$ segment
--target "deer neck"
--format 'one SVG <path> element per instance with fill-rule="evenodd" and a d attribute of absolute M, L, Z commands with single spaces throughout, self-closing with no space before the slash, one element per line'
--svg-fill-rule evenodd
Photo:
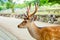
<path fill-rule="evenodd" d="M 30 23 L 29 23 L 28 27 L 27 27 L 29 32 L 31 35 L 33 37 L 37 39 L 40 39 L 40 31 L 39 30 L 34 23 L 34 22 Z"/>

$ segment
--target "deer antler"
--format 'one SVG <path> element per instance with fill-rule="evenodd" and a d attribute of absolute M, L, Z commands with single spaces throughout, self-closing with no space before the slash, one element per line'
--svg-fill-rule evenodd
<path fill-rule="evenodd" d="M 30 19 L 30 17 L 34 15 L 36 13 L 38 8 L 38 4 L 36 2 L 35 6 L 35 10 L 31 15 L 30 13 L 31 3 L 27 8 L 27 15 L 25 19 L 26 21 L 26 19 Z"/>
<path fill-rule="evenodd" d="M 38 9 L 38 4 L 36 2 L 35 6 L 35 10 L 31 15 L 30 13 L 29 17 L 33 16 L 37 11 Z"/>
<path fill-rule="evenodd" d="M 31 4 L 30 2 L 30 4 L 27 8 L 27 12 L 26 10 L 27 13 L 28 14 L 23 16 L 27 17 L 23 19 L 26 20 L 30 18 L 28 17 L 30 12 Z"/>
<path fill-rule="evenodd" d="M 27 7 L 27 17 L 28 17 L 30 12 L 31 4 Z"/>

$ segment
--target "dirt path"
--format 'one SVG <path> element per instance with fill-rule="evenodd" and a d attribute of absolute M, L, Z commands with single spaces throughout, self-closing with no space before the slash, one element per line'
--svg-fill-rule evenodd
<path fill-rule="evenodd" d="M 27 29 L 18 29 L 17 25 L 21 23 L 23 20 L 21 19 L 10 18 L 6 17 L 1 17 L 0 15 L 0 26 L 4 28 L 4 29 L 8 31 L 15 36 L 20 40 L 34 40 L 36 39 L 32 38 Z"/>

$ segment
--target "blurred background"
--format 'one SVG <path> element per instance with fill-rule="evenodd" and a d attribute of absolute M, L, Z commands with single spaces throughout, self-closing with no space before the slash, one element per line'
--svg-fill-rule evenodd
<path fill-rule="evenodd" d="M 60 13 L 60 0 L 0 0 L 0 13 L 11 13 L 11 12 L 15 13 L 13 12 L 21 14 L 26 12 L 27 6 L 31 3 L 32 4 L 31 11 L 35 10 L 34 9 L 35 2 L 36 3 L 40 4 L 39 5 L 39 9 L 37 14 L 42 14 L 40 15 L 45 14 L 54 14 L 59 15 Z"/>
<path fill-rule="evenodd" d="M 53 21 L 54 22 L 54 19 L 57 19 L 56 23 L 59 23 L 60 24 L 60 0 L 0 0 L 0 16 L 6 16 L 6 17 L 24 18 L 25 17 L 24 14 L 26 14 L 27 8 L 31 4 L 31 8 L 30 11 L 32 13 L 34 11 L 34 5 L 35 5 L 35 3 L 38 3 L 39 7 L 38 7 L 38 10 L 37 13 L 35 14 L 37 18 L 36 19 L 44 22 L 50 22 L 51 21 L 51 22 Z M 34 20 L 35 16 L 33 17 Z M 53 17 L 50 16 L 53 15 Z M 51 20 L 52 20 L 52 21 Z"/>

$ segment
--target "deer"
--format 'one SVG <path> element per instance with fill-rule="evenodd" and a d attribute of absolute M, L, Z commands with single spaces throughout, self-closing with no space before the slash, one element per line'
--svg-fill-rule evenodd
<path fill-rule="evenodd" d="M 60 25 L 56 25 L 58 24 L 51 26 L 39 27 L 41 28 L 37 27 L 38 26 L 34 23 L 35 22 L 30 20 L 32 16 L 36 13 L 38 9 L 38 6 L 39 5 L 35 4 L 35 11 L 31 14 L 29 14 L 30 10 L 30 7 L 29 10 L 27 8 L 27 12 L 28 14 L 26 18 L 24 18 L 24 21 L 22 23 L 18 24 L 18 28 L 27 28 L 31 36 L 37 40 L 60 40 Z"/>

